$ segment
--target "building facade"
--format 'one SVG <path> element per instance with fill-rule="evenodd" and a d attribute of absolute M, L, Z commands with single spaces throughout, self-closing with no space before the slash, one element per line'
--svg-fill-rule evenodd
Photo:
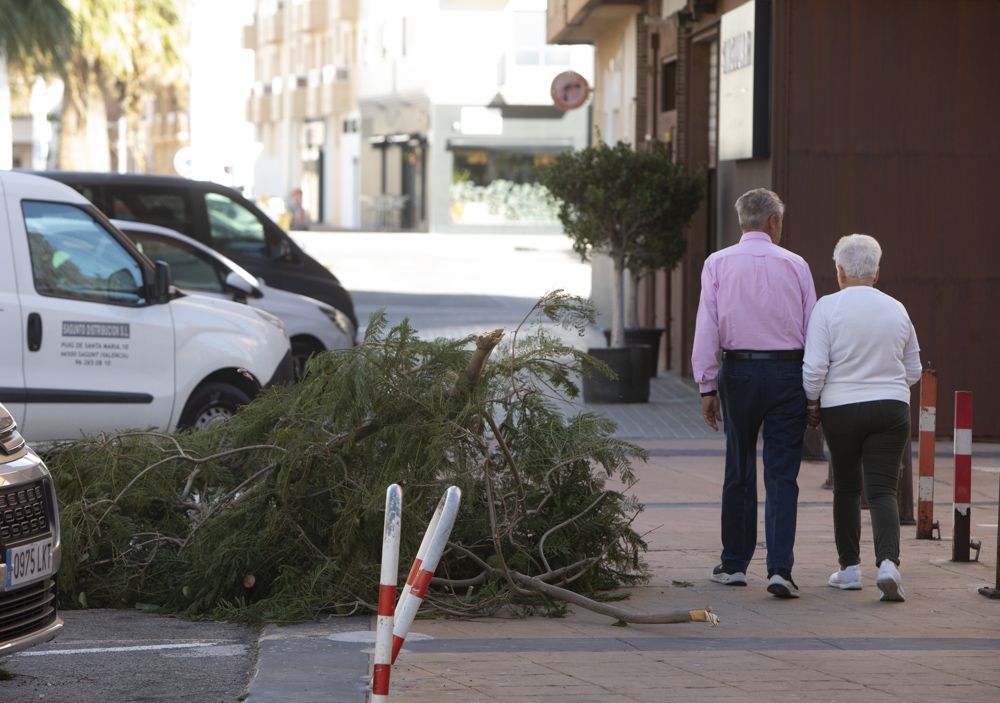
<path fill-rule="evenodd" d="M 243 46 L 254 51 L 254 80 L 247 108 L 247 119 L 255 125 L 260 150 L 254 168 L 254 195 L 259 198 L 278 196 L 287 201 L 293 189 L 302 189 L 304 207 L 313 221 L 340 227 L 357 227 L 360 220 L 358 197 L 360 174 L 355 94 L 356 28 L 360 0 L 256 0 L 253 24 L 244 27 Z"/>
<path fill-rule="evenodd" d="M 535 182 L 533 169 L 560 151 L 585 146 L 589 131 L 587 110 L 565 112 L 552 107 L 549 91 L 553 76 L 572 68 L 592 79 L 592 48 L 545 46 L 545 0 L 256 0 L 253 24 L 244 29 L 243 47 L 254 49 L 255 78 L 247 110 L 260 149 L 254 173 L 254 196 L 287 196 L 299 187 L 312 220 L 331 227 L 447 231 L 505 230 L 514 227 L 558 231 L 554 211 Z"/>
<path fill-rule="evenodd" d="M 577 70 L 592 79 L 592 50 L 588 47 L 555 47 L 545 45 L 545 0 L 389 0 L 362 4 L 359 19 L 359 88 L 357 98 L 361 117 L 363 226 L 448 232 L 517 230 L 559 231 L 554 212 L 535 180 L 534 169 L 561 151 L 583 147 L 587 142 L 589 113 L 585 110 L 563 111 L 552 106 L 551 80 L 562 71 Z"/>
<path fill-rule="evenodd" d="M 598 16 L 630 9 L 636 35 L 636 147 L 654 137 L 671 142 L 675 157 L 705 172 L 707 199 L 689 229 L 685 258 L 674 271 L 660 272 L 641 294 L 643 324 L 667 328 L 662 366 L 688 375 L 702 264 L 709 254 L 738 240 L 740 232 L 732 204 L 741 193 L 756 186 L 771 187 L 787 204 L 783 244 L 810 262 L 819 296 L 837 290 L 831 252 L 839 236 L 859 231 L 876 237 L 885 249 L 879 287 L 906 305 L 920 338 L 923 360 L 938 372 L 938 433 L 950 433 L 954 390 L 975 391 L 974 433 L 986 437 L 1000 436 L 1000 380 L 991 371 L 992 351 L 1000 342 L 1000 328 L 991 322 L 1000 314 L 1000 280 L 993 270 L 1000 253 L 989 207 L 1000 143 L 990 117 L 1000 109 L 1000 56 L 989 48 L 1000 30 L 1000 3 L 975 0 L 939 0 L 917 3 L 899 0 L 657 0 L 645 1 L 551 0 L 548 18 L 548 41 L 588 41 L 601 57 L 608 32 Z"/>

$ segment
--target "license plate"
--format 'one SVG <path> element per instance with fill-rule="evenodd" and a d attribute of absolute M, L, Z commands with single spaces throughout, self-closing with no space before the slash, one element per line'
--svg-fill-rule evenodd
<path fill-rule="evenodd" d="M 6 552 L 7 577 L 6 584 L 8 588 L 39 579 L 52 573 L 52 539 L 48 538 L 20 546 L 8 548 Z"/>

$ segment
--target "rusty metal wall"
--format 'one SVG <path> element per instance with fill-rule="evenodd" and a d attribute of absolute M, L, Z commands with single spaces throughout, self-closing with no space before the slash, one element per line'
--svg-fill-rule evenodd
<path fill-rule="evenodd" d="M 1000 177 L 1000 50 L 1000 0 L 774 0 L 772 177 L 774 186 L 786 202 L 785 243 L 811 263 L 820 296 L 837 290 L 831 251 L 840 236 L 858 231 L 878 238 L 884 249 L 880 288 L 904 303 L 914 322 L 925 360 L 939 372 L 938 435 L 951 434 L 955 390 L 975 391 L 974 432 L 977 438 L 1000 437 Z"/>

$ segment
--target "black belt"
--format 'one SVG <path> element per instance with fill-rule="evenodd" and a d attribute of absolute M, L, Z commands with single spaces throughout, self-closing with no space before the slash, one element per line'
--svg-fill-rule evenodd
<path fill-rule="evenodd" d="M 796 350 L 778 350 L 766 351 L 744 350 L 724 350 L 722 353 L 722 359 L 727 360 L 802 360 L 804 355 L 804 350 L 798 349 Z"/>

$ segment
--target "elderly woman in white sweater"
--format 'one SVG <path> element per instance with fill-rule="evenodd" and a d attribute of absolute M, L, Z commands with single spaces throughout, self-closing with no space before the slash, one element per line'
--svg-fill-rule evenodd
<path fill-rule="evenodd" d="M 840 569 L 830 576 L 829 586 L 853 591 L 862 587 L 860 548 L 860 497 L 863 484 L 870 510 L 878 575 L 876 582 L 884 602 L 905 600 L 899 570 L 899 523 L 896 492 L 902 453 L 910 443 L 910 386 L 919 379 L 921 368 L 916 334 L 904 305 L 873 287 L 878 279 L 881 249 L 876 239 L 860 233 L 842 237 L 833 250 L 840 290 L 817 301 L 807 328 L 803 373 L 809 425 L 822 425 L 832 459 L 834 486 L 833 519 Z"/>

